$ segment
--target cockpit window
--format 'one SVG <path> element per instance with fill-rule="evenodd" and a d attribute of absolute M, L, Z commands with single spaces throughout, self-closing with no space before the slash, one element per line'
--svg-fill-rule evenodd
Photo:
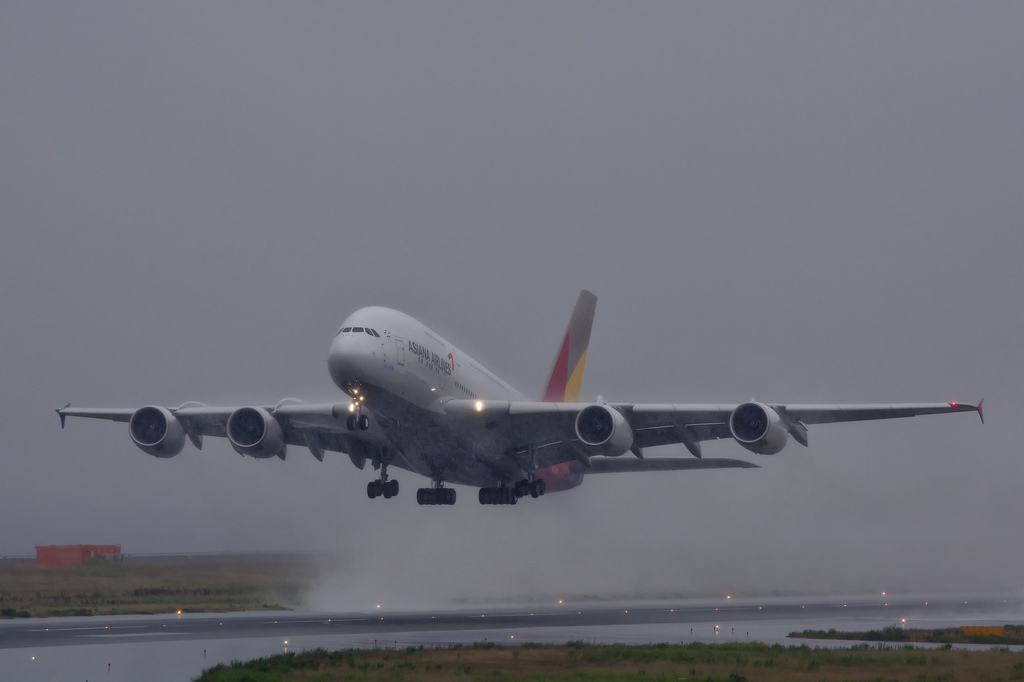
<path fill-rule="evenodd" d="M 361 333 L 364 331 L 362 327 L 352 327 L 350 332 L 357 333 Z"/>
<path fill-rule="evenodd" d="M 365 328 L 365 332 L 370 335 L 379 338 L 379 334 L 374 330 L 370 328 Z"/>
<path fill-rule="evenodd" d="M 341 328 L 341 333 L 346 333 L 351 332 L 352 327 L 346 327 L 342 329 Z"/>

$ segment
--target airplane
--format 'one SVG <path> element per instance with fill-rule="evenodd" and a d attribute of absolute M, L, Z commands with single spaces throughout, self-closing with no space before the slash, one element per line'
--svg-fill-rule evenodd
<path fill-rule="evenodd" d="M 192 401 L 175 408 L 152 405 L 135 408 L 58 408 L 62 429 L 68 416 L 128 422 L 130 439 L 144 452 L 160 459 L 178 455 L 188 441 L 201 450 L 205 436 L 224 437 L 238 454 L 260 459 L 286 458 L 288 445 L 306 448 L 321 462 L 327 451 L 345 453 L 360 471 L 370 462 L 378 475 L 367 484 L 367 498 L 393 498 L 399 494 L 399 481 L 389 476 L 394 467 L 429 478 L 432 485 L 416 490 L 419 505 L 454 505 L 457 496 L 452 484 L 476 487 L 481 505 L 514 505 L 521 499 L 576 488 L 589 474 L 759 467 L 745 460 L 702 457 L 702 441 L 731 438 L 748 451 L 762 455 L 779 454 L 790 438 L 807 447 L 808 425 L 976 411 L 984 422 L 982 405 L 958 402 L 886 404 L 811 405 L 750 401 L 737 404 L 635 404 L 580 401 L 579 396 L 597 298 L 586 289 L 579 294 L 541 400 L 531 400 L 421 322 L 401 312 L 383 307 L 365 307 L 346 317 L 330 344 L 327 363 L 331 379 L 346 395 L 344 400 L 314 404 L 288 397 L 271 406 L 215 407 Z M 690 457 L 647 457 L 646 449 L 679 443 L 689 451 Z"/>

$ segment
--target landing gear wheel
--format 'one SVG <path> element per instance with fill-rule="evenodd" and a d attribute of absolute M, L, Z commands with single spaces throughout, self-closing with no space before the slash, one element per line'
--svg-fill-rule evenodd
<path fill-rule="evenodd" d="M 546 490 L 546 485 L 545 480 L 539 479 L 531 482 L 530 487 L 530 495 L 534 498 L 538 498 L 544 494 Z"/>
<path fill-rule="evenodd" d="M 346 420 L 346 426 L 349 431 L 354 431 L 357 427 L 357 419 L 356 415 L 349 415 Z"/>
<path fill-rule="evenodd" d="M 359 429 L 364 431 L 369 429 L 370 424 L 368 416 L 364 414 L 358 417 L 357 424 Z"/>
<path fill-rule="evenodd" d="M 516 497 L 524 497 L 530 493 L 530 482 L 525 479 L 519 481 L 515 484 L 514 491 Z"/>
<path fill-rule="evenodd" d="M 385 497 L 396 497 L 399 492 L 399 482 L 396 480 L 392 480 L 384 483 Z M 390 495 L 386 494 L 390 491 Z"/>
<path fill-rule="evenodd" d="M 367 495 L 369 499 L 373 499 L 382 494 L 380 481 L 372 481 L 367 484 Z"/>

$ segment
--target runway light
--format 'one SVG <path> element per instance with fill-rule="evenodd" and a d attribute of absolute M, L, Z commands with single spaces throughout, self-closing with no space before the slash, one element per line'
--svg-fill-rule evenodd
<path fill-rule="evenodd" d="M 514 639 L 514 635 L 510 635 L 510 639 Z"/>
<path fill-rule="evenodd" d="M 726 599 L 731 599 L 731 595 L 726 595 Z"/>
<path fill-rule="evenodd" d="M 559 599 L 561 600 L 558 600 L 558 603 L 561 604 L 563 603 L 563 600 Z"/>
<path fill-rule="evenodd" d="M 382 605 L 378 604 L 376 606 L 377 609 L 380 609 Z"/>
<path fill-rule="evenodd" d="M 177 611 L 177 615 L 181 615 L 183 611 L 179 610 Z"/>

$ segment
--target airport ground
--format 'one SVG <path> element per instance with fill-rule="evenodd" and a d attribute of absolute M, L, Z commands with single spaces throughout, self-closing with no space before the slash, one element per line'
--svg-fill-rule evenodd
<path fill-rule="evenodd" d="M 297 682 L 311 680 L 381 680 L 412 679 L 442 682 L 470 679 L 533 680 L 709 680 L 762 682 L 840 680 L 955 680 L 983 682 L 1024 679 L 1024 655 L 1001 650 L 973 651 L 861 645 L 838 649 L 744 643 L 714 644 L 592 645 L 574 641 L 563 645 L 483 646 L 430 649 L 411 647 L 401 650 L 317 650 L 294 654 L 279 654 L 249 662 L 214 666 L 197 679 L 201 682 L 234 682 L 244 679 L 262 682 Z"/>
<path fill-rule="evenodd" d="M 334 655 L 340 678 L 372 679 L 475 678 L 521 666 L 521 676 L 539 678 L 530 666 L 555 663 L 545 674 L 596 679 L 664 676 L 740 679 L 1024 679 L 1023 646 L 883 643 L 891 649 L 877 652 L 875 642 L 842 655 L 830 649 L 855 647 L 859 643 L 834 637 L 889 628 L 910 631 L 1024 623 L 1024 601 L 1019 594 L 738 597 L 722 595 L 647 601 L 551 600 L 418 611 L 327 612 L 322 610 L 254 610 L 292 602 L 317 562 L 313 557 L 188 555 L 173 557 L 133 557 L 120 565 L 102 564 L 75 569 L 39 570 L 26 561 L 0 561 L 0 594 L 13 611 L 87 609 L 91 616 L 0 618 L 0 679 L 101 679 L 112 682 L 146 679 L 155 682 L 190 679 L 219 664 L 318 650 L 353 652 Z M 792 639 L 790 632 L 821 631 L 833 639 Z M 292 671 L 293 677 L 252 679 L 313 679 Z M 634 646 L 640 649 L 602 648 L 614 644 Z M 151 615 L 118 615 L 133 609 Z M 290 669 L 303 659 L 288 658 Z M 203 612 L 245 609 L 234 613 Z M 335 679 L 328 670 L 321 679 Z"/>
<path fill-rule="evenodd" d="M 810 649 L 852 648 L 854 641 L 791 639 L 789 633 L 806 630 L 867 631 L 898 625 L 920 629 L 1024 622 L 1024 605 L 1019 594 L 964 595 L 884 595 L 754 598 L 714 598 L 661 601 L 537 603 L 398 613 L 387 609 L 358 612 L 289 611 L 216 614 L 197 613 L 0 620 L 0 669 L 3 679 L 101 679 L 107 682 L 188 680 L 221 663 L 316 650 L 366 650 L 390 657 L 392 679 L 419 679 L 427 662 L 404 661 L 396 656 L 410 650 L 487 650 L 492 644 L 519 645 L 522 658 L 530 644 L 564 647 L 570 641 L 589 648 L 609 643 L 641 647 L 660 642 L 674 647 L 694 644 L 736 646 L 735 656 L 755 660 L 745 647 L 806 645 Z M 992 645 L 959 645 L 884 643 L 899 653 L 905 645 L 923 649 L 903 654 L 916 657 L 917 672 L 908 678 L 887 674 L 866 679 L 995 679 L 942 672 L 943 646 L 952 646 L 952 653 L 992 650 Z M 1013 665 L 1024 660 L 1021 646 L 997 647 L 1009 668 L 999 668 L 996 678 L 1024 679 Z M 828 671 L 824 654 L 805 660 L 805 665 Z M 753 674 L 762 670 L 751 662 L 749 670 L 732 671 L 749 680 L 763 679 Z M 341 677 L 367 678 L 362 672 L 345 668 Z M 859 668 L 842 679 L 863 679 Z M 394 666 L 417 665 L 418 672 Z M 823 673 L 809 679 L 836 679 Z M 648 671 L 626 657 L 627 664 Z M 464 673 L 467 680 L 481 675 Z"/>
<path fill-rule="evenodd" d="M 7 561 L 0 563 L 0 617 L 40 617 L 191 612 L 222 612 L 293 608 L 298 606 L 303 592 L 314 570 L 315 560 L 309 555 L 285 554 L 193 555 L 128 555 L 117 561 L 99 560 L 76 566 L 39 566 L 33 561 Z"/>

